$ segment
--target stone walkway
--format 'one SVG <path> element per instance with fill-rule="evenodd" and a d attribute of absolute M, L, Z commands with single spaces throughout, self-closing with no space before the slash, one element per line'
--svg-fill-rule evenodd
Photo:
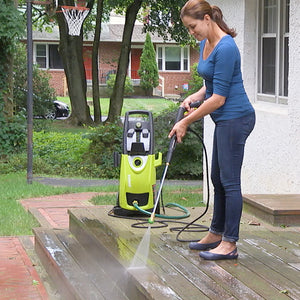
<path fill-rule="evenodd" d="M 34 236 L 26 237 L 0 237 L 0 300 L 23 300 L 32 299 L 36 300 L 43 299 L 59 299 L 59 297 L 55 296 L 55 292 L 47 284 L 47 279 L 41 277 L 42 272 L 36 272 L 38 267 L 35 262 L 36 258 L 34 251 Z M 48 197 L 27 199 L 19 200 L 23 207 L 35 216 L 42 226 L 57 228 L 68 228 L 69 220 L 67 210 L 72 207 L 83 207 L 93 205 L 88 201 L 98 193 L 90 193 L 82 193 L 58 195 Z"/>

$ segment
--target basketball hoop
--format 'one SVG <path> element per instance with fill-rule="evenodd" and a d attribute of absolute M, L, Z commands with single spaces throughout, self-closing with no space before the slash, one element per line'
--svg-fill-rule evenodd
<path fill-rule="evenodd" d="M 89 8 L 85 7 L 86 6 L 81 6 L 81 3 L 77 2 L 77 6 L 61 6 L 62 11 L 64 15 L 68 25 L 68 29 L 69 35 L 74 36 L 79 36 L 83 22 L 87 16 L 89 12 Z"/>

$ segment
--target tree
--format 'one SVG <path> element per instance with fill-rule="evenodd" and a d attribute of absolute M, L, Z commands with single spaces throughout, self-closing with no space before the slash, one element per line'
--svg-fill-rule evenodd
<path fill-rule="evenodd" d="M 129 55 L 131 48 L 131 40 L 135 22 L 138 13 L 142 5 L 143 0 L 135 0 L 127 7 L 126 12 L 125 22 L 122 40 L 120 57 L 119 58 L 115 84 L 113 92 L 110 98 L 109 112 L 107 121 L 112 122 L 116 120 L 121 114 L 123 103 L 124 88 L 129 61 Z"/>
<path fill-rule="evenodd" d="M 80 126 L 83 125 L 92 125 L 93 121 L 90 115 L 90 112 L 86 97 L 87 85 L 83 57 L 83 32 L 82 28 L 79 36 L 72 36 L 68 34 L 68 25 L 63 14 L 61 13 L 56 13 L 57 20 L 59 28 L 60 36 L 59 52 L 62 58 L 67 81 L 70 100 L 72 107 L 72 112 L 69 120 L 72 124 Z M 74 7 L 74 1 L 70 0 L 60 0 L 58 5 L 68 5 L 72 4 Z M 87 6 L 87 7 L 91 9 L 93 8 L 94 0 L 89 0 Z"/>
<path fill-rule="evenodd" d="M 4 102 L 3 110 L 4 116 L 8 117 L 12 117 L 14 104 L 13 101 L 13 54 L 18 38 L 24 34 L 24 28 L 25 28 L 21 13 L 17 9 L 13 0 L 0 0 L 0 68 L 0 100 Z"/>
<path fill-rule="evenodd" d="M 164 38 L 164 40 L 170 40 L 172 39 L 179 43 L 183 45 L 189 44 L 191 45 L 195 45 L 196 40 L 190 35 L 183 25 L 181 21 L 180 14 L 181 9 L 187 1 L 185 0 L 151 0 L 147 1 L 147 7 L 148 7 L 146 16 L 144 18 L 144 31 L 147 32 L 157 33 L 160 36 Z"/>
<path fill-rule="evenodd" d="M 141 79 L 140 83 L 141 87 L 145 90 L 147 96 L 151 96 L 152 94 L 152 90 L 153 88 L 158 86 L 159 82 L 159 78 L 158 69 L 156 61 L 156 55 L 153 44 L 152 43 L 151 38 L 149 33 L 147 33 L 140 61 L 140 67 L 138 71 L 138 75 L 139 75 Z"/>

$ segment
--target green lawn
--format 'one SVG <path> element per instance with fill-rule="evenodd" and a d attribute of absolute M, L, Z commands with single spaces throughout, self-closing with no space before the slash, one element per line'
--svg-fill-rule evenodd
<path fill-rule="evenodd" d="M 153 113 L 158 113 L 162 111 L 172 105 L 172 101 L 168 100 L 164 98 L 124 98 L 124 102 L 122 110 L 122 116 L 124 116 L 126 111 L 131 110 L 147 110 L 152 112 Z M 107 98 L 102 98 L 101 100 L 100 98 L 101 111 L 103 116 L 107 116 L 109 108 L 109 99 Z M 58 100 L 63 102 L 69 105 L 70 107 L 70 101 L 69 97 L 57 97 Z M 91 105 L 90 104 L 91 114 L 93 114 L 93 106 Z M 88 103 L 92 103 L 92 98 L 88 98 Z"/>
<path fill-rule="evenodd" d="M 0 197 L 0 236 L 27 235 L 32 234 L 31 229 L 38 225 L 34 218 L 24 210 L 21 204 L 18 203 L 18 200 L 26 198 L 45 196 L 68 193 L 91 191 L 117 191 L 117 187 L 112 187 L 108 186 L 104 187 L 87 187 L 89 188 L 82 187 L 78 188 L 72 187 L 54 187 L 41 184 L 37 182 L 33 182 L 32 184 L 27 184 L 26 173 L 13 173 L 15 174 L 0 175 L 0 188 L 1 192 Z"/>

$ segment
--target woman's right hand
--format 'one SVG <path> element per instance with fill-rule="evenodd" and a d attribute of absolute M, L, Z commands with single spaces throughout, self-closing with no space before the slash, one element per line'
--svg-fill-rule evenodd
<path fill-rule="evenodd" d="M 194 101 L 191 96 L 193 95 L 191 95 L 189 96 L 182 102 L 180 106 L 185 108 L 188 113 L 191 109 L 190 106 L 190 105 L 193 101 L 194 103 Z"/>

